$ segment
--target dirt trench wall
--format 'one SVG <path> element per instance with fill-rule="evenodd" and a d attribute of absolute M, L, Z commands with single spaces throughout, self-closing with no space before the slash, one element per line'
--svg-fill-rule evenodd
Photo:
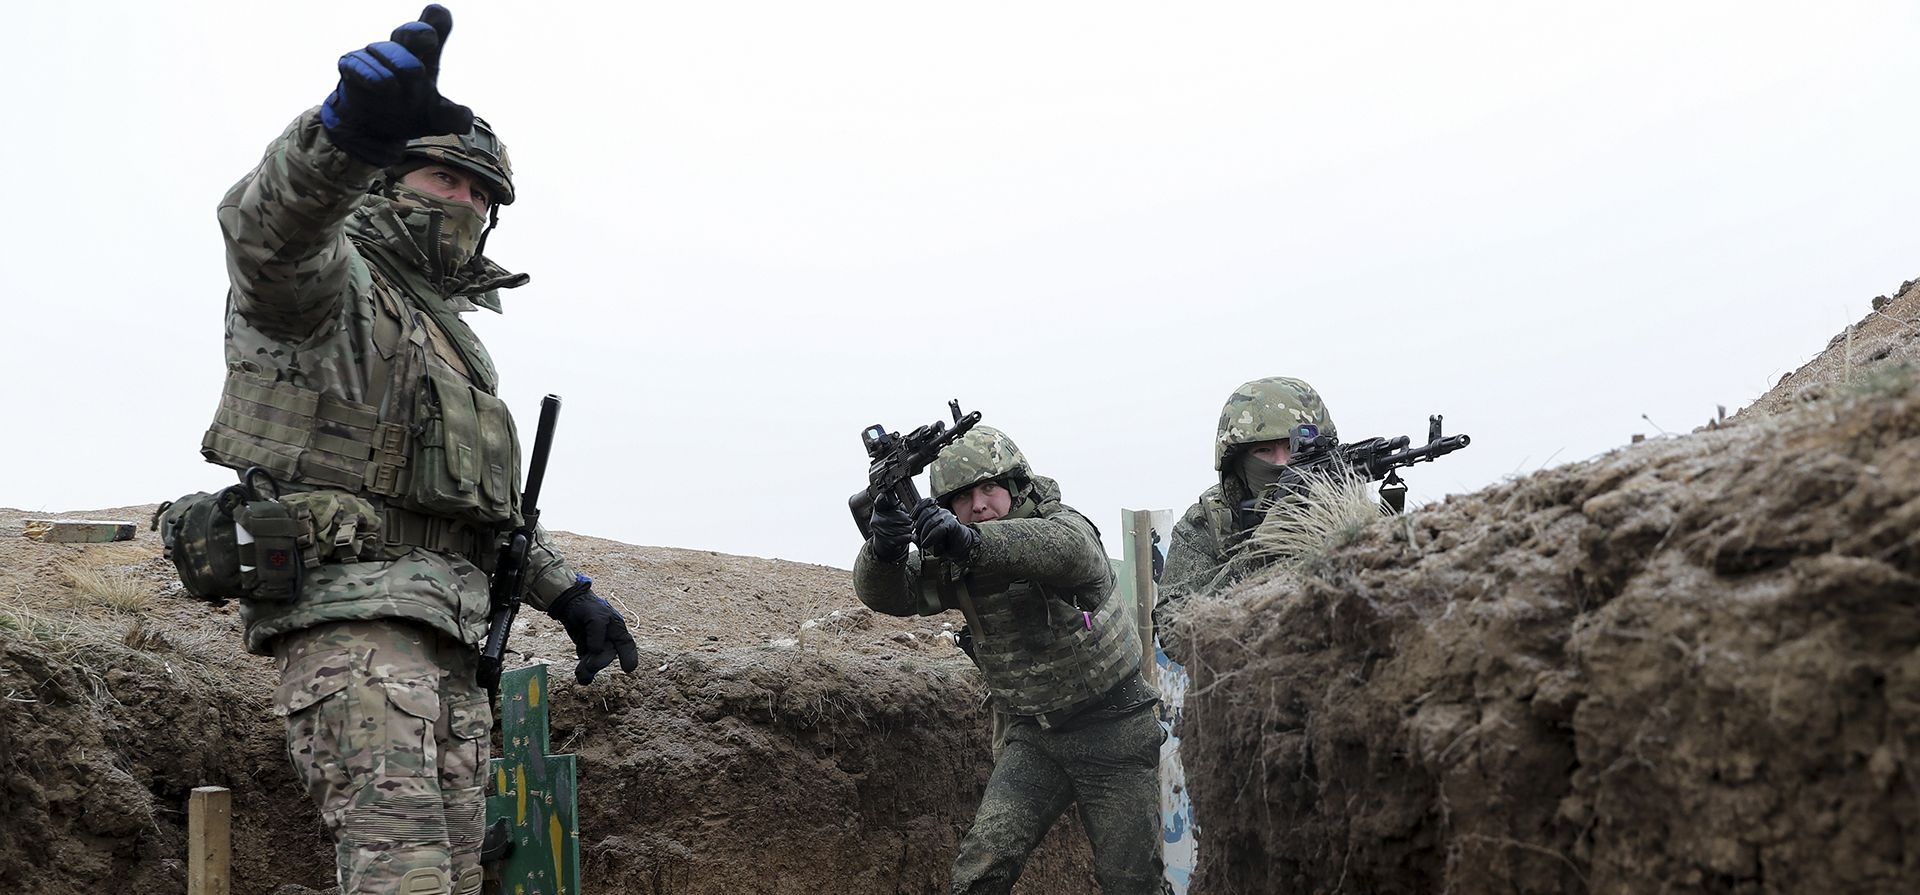
<path fill-rule="evenodd" d="M 978 804 L 991 764 L 976 682 L 966 662 L 866 659 L 856 665 L 806 652 L 658 656 L 664 687 L 619 688 L 616 694 L 578 688 L 557 700 L 554 743 L 572 741 L 592 770 L 582 786 L 595 797 L 582 810 L 586 878 L 609 890 L 662 895 L 847 892 L 945 894 L 949 864 Z M 1019 891 L 1033 893 L 1093 891 L 1086 845 L 1076 823 L 1059 824 L 1030 867 Z"/>
<path fill-rule="evenodd" d="M 1277 578 L 1192 608 L 1174 631 L 1194 657 L 1182 749 L 1202 837 L 1196 893 L 1347 892 L 1400 893 L 1911 892 L 1920 876 L 1920 403 L 1909 376 L 1879 376 L 1817 405 L 1715 431 L 1635 445 L 1593 461 L 1555 469 L 1378 524 L 1310 579 Z"/>
<path fill-rule="evenodd" d="M 805 644 L 765 642 L 852 600 L 838 570 L 570 539 L 594 548 L 595 579 L 646 597 L 649 611 L 633 612 L 641 646 L 641 670 L 578 687 L 571 679 L 571 660 L 555 660 L 552 733 L 553 750 L 581 755 L 582 849 L 588 891 L 683 895 L 778 893 L 945 893 L 949 865 L 984 787 L 990 760 L 977 678 L 965 660 L 908 623 L 866 618 L 811 631 Z M 148 542 L 88 548 L 31 545 L 19 538 L 19 513 L 0 511 L 0 750 L 0 890 L 50 895 L 184 891 L 185 795 L 194 785 L 224 785 L 234 790 L 234 892 L 297 895 L 332 890 L 332 846 L 285 759 L 281 722 L 271 714 L 272 662 L 242 654 L 234 613 L 161 597 L 131 612 L 102 613 L 57 583 L 72 562 L 106 566 L 165 588 L 166 568 Z M 1093 891 L 1084 837 L 1070 821 L 1059 825 L 1031 862 L 1021 893 Z M 552 657 L 570 654 L 562 635 L 537 619 L 515 644 Z M 695 607 L 706 593 L 738 610 Z"/>

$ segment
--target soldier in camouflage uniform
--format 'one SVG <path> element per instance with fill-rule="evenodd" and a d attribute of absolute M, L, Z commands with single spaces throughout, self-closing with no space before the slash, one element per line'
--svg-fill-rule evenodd
<path fill-rule="evenodd" d="M 1138 673 L 1142 645 L 1130 611 L 1113 594 L 1115 578 L 1094 524 L 1063 503 L 1055 481 L 1035 475 L 1013 441 L 991 427 L 977 426 L 942 452 L 929 471 L 933 497 L 908 510 L 886 493 L 874 505 L 870 538 L 857 556 L 854 575 L 857 596 L 875 611 L 902 617 L 960 610 L 995 714 L 995 765 L 982 802 L 953 866 L 951 893 L 1009 893 L 1033 848 L 1070 804 L 1075 804 L 1094 850 L 1097 879 L 1106 895 L 1163 893 L 1157 770 L 1162 732 L 1152 708 L 1158 697 Z"/>
<path fill-rule="evenodd" d="M 508 157 L 488 125 L 437 93 L 438 60 L 452 21 L 445 9 L 430 5 L 420 20 L 340 60 L 341 83 L 322 106 L 300 115 L 218 208 L 231 282 L 226 317 L 227 377 L 215 422 L 203 438 L 203 455 L 217 464 L 268 471 L 314 529 L 303 587 L 292 602 L 244 601 L 242 613 L 248 650 L 275 656 L 281 672 L 276 708 L 285 715 L 289 754 L 337 843 L 337 879 L 343 893 L 478 893 L 491 703 L 475 682 L 475 664 L 489 617 L 488 577 L 503 531 L 518 520 L 520 451 L 489 354 L 459 314 L 480 307 L 500 311 L 499 289 L 525 283 L 479 253 L 501 207 L 515 200 Z M 529 557 L 530 602 L 560 619 L 580 649 L 582 684 L 616 658 L 630 672 L 638 660 L 624 621 L 558 554 L 542 530 Z"/>
<path fill-rule="evenodd" d="M 1297 378 L 1275 377 L 1245 382 L 1231 394 L 1221 412 L 1214 449 L 1214 465 L 1220 483 L 1206 490 L 1175 526 L 1155 612 L 1156 628 L 1164 630 L 1170 621 L 1169 608 L 1190 594 L 1223 591 L 1262 564 L 1242 555 L 1238 548 L 1262 516 L 1254 507 L 1254 500 L 1272 488 L 1289 459 L 1289 436 L 1298 425 L 1311 424 L 1325 436 L 1337 438 L 1337 430 L 1324 402 L 1311 385 Z"/>

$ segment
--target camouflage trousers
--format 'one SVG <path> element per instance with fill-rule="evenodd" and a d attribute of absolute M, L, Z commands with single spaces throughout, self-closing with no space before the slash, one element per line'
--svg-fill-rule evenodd
<path fill-rule="evenodd" d="M 952 867 L 951 894 L 1010 893 L 1031 853 L 1058 818 L 1074 803 L 1093 850 L 1096 876 L 1105 895 L 1161 895 L 1166 891 L 1161 853 L 1160 791 L 1157 774 L 1159 750 L 1164 734 L 1151 705 L 1121 716 L 1099 720 L 1067 731 L 1044 731 L 1032 720 L 996 718 L 996 762 L 980 806 Z"/>
<path fill-rule="evenodd" d="M 281 636 L 274 646 L 281 673 L 275 709 L 285 713 L 288 754 L 335 841 L 337 881 L 343 894 L 394 893 L 401 895 L 477 895 L 481 890 L 480 854 L 484 819 L 484 778 L 488 756 L 491 706 L 488 694 L 474 683 L 477 650 L 425 627 L 390 619 L 325 624 Z"/>

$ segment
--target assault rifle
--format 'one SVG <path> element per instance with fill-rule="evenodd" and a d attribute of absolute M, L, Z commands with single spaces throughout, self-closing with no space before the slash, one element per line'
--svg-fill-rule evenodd
<path fill-rule="evenodd" d="M 902 505 L 910 510 L 921 498 L 912 478 L 933 462 L 943 448 L 960 438 L 980 420 L 982 414 L 977 411 L 963 415 L 957 399 L 948 402 L 954 425 L 950 428 L 940 419 L 916 429 L 904 437 L 880 424 L 869 425 L 861 434 L 863 444 L 870 459 L 868 487 L 850 496 L 848 506 L 862 537 L 868 537 L 873 503 L 880 494 L 891 492 Z"/>
<path fill-rule="evenodd" d="M 1404 510 L 1407 487 L 1397 471 L 1419 462 L 1427 462 L 1469 446 L 1472 440 L 1466 435 L 1442 436 L 1442 415 L 1429 417 L 1428 443 L 1413 447 L 1408 436 L 1378 437 L 1352 443 L 1342 443 L 1310 424 L 1298 426 L 1289 437 L 1291 460 L 1280 472 L 1279 490 L 1303 494 L 1307 486 L 1306 474 L 1345 474 L 1368 481 L 1382 481 L 1381 498 L 1395 514 Z"/>
<path fill-rule="evenodd" d="M 535 540 L 539 516 L 538 503 L 561 402 L 558 396 L 549 394 L 542 399 L 540 416 L 521 504 L 521 524 L 513 529 L 501 548 L 490 585 L 490 620 L 486 640 L 479 659 L 476 678 L 490 693 L 497 692 L 507 640 L 525 589 L 528 551 Z"/>

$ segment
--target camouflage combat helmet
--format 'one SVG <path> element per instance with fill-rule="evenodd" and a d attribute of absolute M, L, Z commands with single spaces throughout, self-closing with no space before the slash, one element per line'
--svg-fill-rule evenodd
<path fill-rule="evenodd" d="M 424 162 L 455 167 L 477 176 L 488 185 L 494 206 L 510 205 L 515 199 L 510 161 L 506 149 L 485 119 L 476 117 L 471 130 L 467 134 L 426 136 L 409 140 L 404 154 L 410 163 Z"/>
<path fill-rule="evenodd" d="M 930 487 L 937 501 L 944 505 L 954 494 L 987 480 L 1008 478 L 1031 479 L 1032 473 L 1026 459 L 1015 443 L 1000 431 L 984 425 L 976 425 L 957 441 L 944 448 L 929 469 Z"/>
<path fill-rule="evenodd" d="M 1225 473 L 1227 455 L 1241 445 L 1287 439 L 1295 427 L 1301 424 L 1315 424 L 1323 435 L 1337 438 L 1335 425 L 1321 397 L 1307 382 L 1296 378 L 1270 377 L 1244 383 L 1235 390 L 1223 407 L 1218 426 L 1214 456 L 1214 469 Z"/>

